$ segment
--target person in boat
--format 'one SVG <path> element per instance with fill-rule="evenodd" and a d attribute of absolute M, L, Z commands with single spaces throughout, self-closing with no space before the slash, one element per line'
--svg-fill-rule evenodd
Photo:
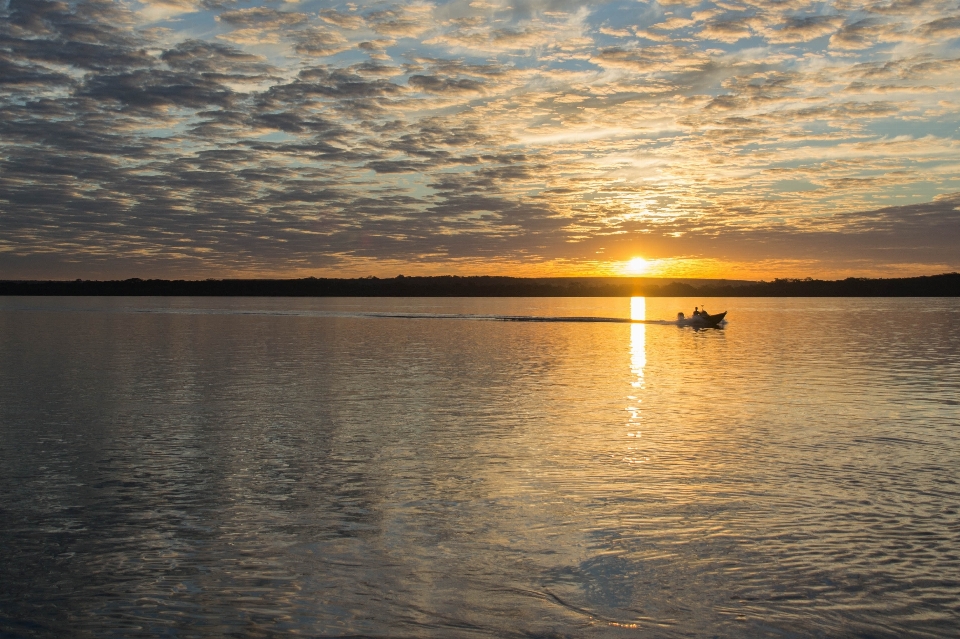
<path fill-rule="evenodd" d="M 700 314 L 702 316 L 708 316 L 709 314 L 704 307 L 701 307 Z"/>
<path fill-rule="evenodd" d="M 693 316 L 698 316 L 701 314 L 699 310 L 699 307 L 695 307 L 695 309 L 693 312 Z"/>

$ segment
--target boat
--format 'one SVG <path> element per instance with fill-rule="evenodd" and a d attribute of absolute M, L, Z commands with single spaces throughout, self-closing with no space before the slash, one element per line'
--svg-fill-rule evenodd
<path fill-rule="evenodd" d="M 696 328 L 716 328 L 723 321 L 727 311 L 716 314 L 701 314 L 690 317 L 685 317 L 683 313 L 678 313 L 677 326 L 688 326 Z"/>

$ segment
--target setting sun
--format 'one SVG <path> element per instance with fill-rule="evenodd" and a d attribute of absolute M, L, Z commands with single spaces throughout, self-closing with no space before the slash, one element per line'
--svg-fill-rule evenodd
<path fill-rule="evenodd" d="M 650 267 L 650 263 L 642 257 L 635 257 L 626 262 L 623 268 L 625 273 L 637 275 L 646 273 Z"/>

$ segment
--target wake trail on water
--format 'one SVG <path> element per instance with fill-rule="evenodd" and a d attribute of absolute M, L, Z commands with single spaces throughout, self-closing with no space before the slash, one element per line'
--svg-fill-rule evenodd
<path fill-rule="evenodd" d="M 188 308 L 178 307 L 130 307 L 124 308 L 96 306 L 88 308 L 68 309 L 72 312 L 97 313 L 115 313 L 193 315 L 225 315 L 299 317 L 409 319 L 427 319 L 512 322 L 545 323 L 608 323 L 631 324 L 677 325 L 677 320 L 645 320 L 616 317 L 588 316 L 554 316 L 441 313 L 386 312 L 343 310 L 271 309 Z M 61 310 L 31 305 L 27 305 L 17 309 L 21 311 L 48 312 Z"/>
<path fill-rule="evenodd" d="M 363 313 L 362 316 L 371 317 L 407 319 L 450 319 L 484 321 L 547 323 L 610 323 L 675 325 L 677 321 L 663 320 L 642 320 L 626 318 L 583 316 L 529 316 L 495 315 L 451 314 L 403 313 Z"/>

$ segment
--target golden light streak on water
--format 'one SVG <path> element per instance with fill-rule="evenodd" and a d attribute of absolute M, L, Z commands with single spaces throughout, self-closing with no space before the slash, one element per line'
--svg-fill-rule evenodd
<path fill-rule="evenodd" d="M 636 378 L 632 385 L 636 388 L 643 388 L 643 377 L 646 364 L 646 326 L 642 324 L 632 324 L 631 329 L 631 369 Z M 644 297 L 632 297 L 631 302 L 631 320 L 646 320 L 646 301 Z"/>
<path fill-rule="evenodd" d="M 630 403 L 627 407 L 630 417 L 627 425 L 629 437 L 640 437 L 641 411 L 642 398 L 640 394 L 644 388 L 644 369 L 646 365 L 646 324 L 631 324 L 630 329 L 630 356 L 632 377 L 631 385 L 635 391 L 627 398 Z M 630 304 L 631 320 L 646 320 L 646 301 L 644 297 L 633 297 Z"/>

